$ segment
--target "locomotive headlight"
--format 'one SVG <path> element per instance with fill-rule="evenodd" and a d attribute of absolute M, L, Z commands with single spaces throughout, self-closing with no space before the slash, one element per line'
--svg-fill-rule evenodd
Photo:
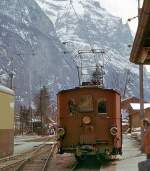
<path fill-rule="evenodd" d="M 64 128 L 58 128 L 58 134 L 60 137 L 64 136 L 65 132 Z"/>
<path fill-rule="evenodd" d="M 91 118 L 88 116 L 84 116 L 82 120 L 83 123 L 86 124 L 90 124 L 91 122 Z"/>

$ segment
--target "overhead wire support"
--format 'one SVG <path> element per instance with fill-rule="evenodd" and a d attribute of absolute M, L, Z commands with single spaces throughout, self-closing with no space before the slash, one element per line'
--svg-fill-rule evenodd
<path fill-rule="evenodd" d="M 141 62 L 141 64 L 139 64 L 139 80 L 140 94 L 140 116 L 141 122 L 144 118 L 144 66 Z M 138 0 L 138 25 L 140 21 L 141 2 L 141 0 Z M 141 125 L 141 142 L 142 146 L 144 143 L 144 139 L 143 141 L 144 137 L 144 129 Z"/>
<path fill-rule="evenodd" d="M 83 77 L 91 74 L 87 72 L 86 69 L 90 69 L 89 68 L 93 70 L 94 68 L 93 75 L 92 73 L 93 78 L 89 81 L 92 82 L 89 84 L 93 84 L 91 83 L 104 87 L 103 77 L 105 73 L 104 72 L 104 58 L 105 50 L 103 49 L 90 49 L 86 50 L 78 50 L 78 54 L 80 58 L 80 66 L 78 66 L 79 72 L 78 71 L 79 75 L 79 82 L 81 85 L 81 82 L 86 83 L 82 80 L 86 79 Z M 93 66 L 89 66 L 88 64 L 86 64 L 87 66 L 83 65 L 83 60 L 86 61 L 85 57 L 86 58 L 91 56 L 88 55 L 87 57 L 82 55 L 84 55 L 85 54 L 89 54 L 94 55 L 94 59 L 95 58 L 95 54 L 100 54 L 102 58 L 102 62 L 100 65 L 99 61 L 96 61 L 96 66 L 92 65 Z"/>
<path fill-rule="evenodd" d="M 83 59 L 87 64 L 87 60 L 86 62 L 84 55 L 83 57 L 83 54 L 93 54 L 94 56 L 95 61 L 96 65 L 95 67 L 91 67 L 94 68 L 102 74 L 100 75 L 105 75 L 103 74 L 104 66 L 104 54 L 106 54 L 105 50 L 103 49 L 95 49 L 91 42 L 91 40 L 90 36 L 87 36 L 87 43 L 89 44 L 90 48 L 91 49 L 85 50 L 78 50 L 77 55 L 76 54 L 75 58 L 79 58 L 79 60 L 80 62 L 77 61 L 77 59 L 73 59 L 73 60 L 76 64 L 78 75 L 79 81 L 79 85 L 81 85 L 81 80 L 83 79 L 83 75 L 89 75 L 84 73 L 86 67 L 83 64 Z M 87 23 L 85 23 L 82 17 L 83 16 L 81 16 L 77 13 L 75 8 L 74 5 L 73 0 L 69 0 L 69 7 L 66 9 L 69 9 L 69 11 L 67 11 L 67 15 L 69 16 L 70 10 L 72 8 L 75 15 L 77 19 L 78 21 L 79 19 L 80 24 L 84 23 L 84 27 L 83 28 L 85 32 L 89 31 L 89 29 Z M 97 56 L 95 55 L 100 54 L 102 58 L 101 63 L 98 59 L 97 61 Z M 63 42 L 64 45 L 68 44 L 70 42 Z M 88 66 L 88 68 L 92 68 L 89 66 Z M 68 52 L 63 53 L 65 54 Z M 88 35 L 90 35 L 89 33 Z"/>
<path fill-rule="evenodd" d="M 89 53 L 94 54 L 101 54 L 102 58 L 102 65 L 104 68 L 104 56 L 102 55 L 106 54 L 105 50 L 103 49 L 91 49 L 89 50 L 78 50 L 78 54 L 80 55 L 85 53 L 89 54 L 87 53 L 91 54 Z M 95 56 L 94 57 L 95 59 Z M 97 63 L 98 65 L 98 62 Z"/>

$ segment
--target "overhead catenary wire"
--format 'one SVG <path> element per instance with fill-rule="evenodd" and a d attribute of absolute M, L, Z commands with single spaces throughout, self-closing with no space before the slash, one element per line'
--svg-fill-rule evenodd
<path fill-rule="evenodd" d="M 68 0 L 71 2 L 69 3 L 72 8 L 77 19 L 77 20 L 82 22 L 83 20 L 81 16 L 76 12 L 73 2 L 73 0 Z M 91 43 L 92 42 L 89 37 L 88 35 L 88 40 L 87 38 L 88 44 L 89 44 L 91 49 L 93 49 L 93 47 Z M 88 28 L 86 24 L 83 25 L 86 26 L 82 28 L 86 28 L 85 31 L 86 33 L 88 30 Z"/>
<path fill-rule="evenodd" d="M 83 20 L 81 16 L 76 12 L 73 2 L 73 0 L 69 0 L 69 6 L 67 7 L 68 6 L 65 7 L 67 11 L 66 11 L 65 15 L 61 16 L 64 17 L 66 17 L 68 15 L 69 17 L 70 7 L 72 8 L 75 15 L 77 19 L 77 20 L 82 22 Z M 88 35 L 88 40 L 87 38 L 88 44 L 89 44 L 91 49 L 94 49 L 91 42 L 92 42 L 89 36 Z M 84 27 L 82 28 L 85 28 L 85 32 L 89 31 L 88 30 L 88 28 L 86 24 L 84 22 Z"/>
<path fill-rule="evenodd" d="M 61 16 L 61 18 L 65 18 L 68 14 L 69 16 L 69 13 L 71 9 L 70 2 L 68 6 L 68 3 L 65 7 L 65 11 L 67 12 L 63 13 L 65 14 Z"/>
<path fill-rule="evenodd" d="M 91 51 L 91 54 L 94 54 L 94 60 L 97 65 L 95 66 L 102 69 L 103 71 L 104 69 L 105 61 L 104 57 L 104 53 L 106 56 L 105 50 L 103 49 L 99 49 L 101 52 L 97 52 L 98 49 L 95 49 L 94 48 L 93 44 L 92 46 L 92 41 L 90 35 L 91 34 L 86 34 L 87 36 L 87 43 L 89 44 L 90 48 L 90 50 L 83 50 L 86 51 Z M 80 26 L 83 22 L 84 26 L 83 28 L 82 26 L 82 30 L 86 33 L 90 30 L 89 29 L 87 24 L 89 23 L 85 23 L 82 16 L 77 12 L 74 5 L 73 0 L 69 0 L 69 4 L 70 8 L 68 7 L 65 9 L 69 9 L 66 13 L 68 16 L 69 18 L 69 14 L 71 10 L 71 7 L 73 11 L 75 15 L 75 16 L 79 22 Z M 82 55 L 84 54 L 80 54 L 78 50 L 78 55 L 76 55 L 76 59 L 72 59 L 74 60 L 72 61 L 76 62 L 76 65 L 78 69 L 78 73 L 81 73 L 79 74 L 81 77 L 85 74 L 82 73 L 82 68 L 86 68 L 83 65 L 83 61 L 82 63 L 83 58 Z M 102 62 L 100 62 L 98 58 L 98 54 L 100 54 Z M 111 58 L 107 57 L 107 61 Z M 77 59 L 77 57 L 80 61 L 80 63 Z M 83 53 L 87 53 L 89 52 L 85 52 Z M 88 57 L 90 57 L 89 54 Z M 81 79 L 80 77 L 79 79 Z"/>
<path fill-rule="evenodd" d="M 69 3 L 73 10 L 76 17 L 79 21 L 83 21 L 82 17 L 76 12 L 73 2 L 73 0 L 69 0 L 70 3 Z M 90 46 L 91 50 L 94 49 L 91 42 L 92 42 L 89 36 L 88 35 L 88 39 L 87 40 Z M 82 28 L 85 28 L 85 32 L 89 31 L 88 30 L 88 28 L 86 24 L 83 25 L 86 26 Z M 94 56 L 95 63 L 97 61 L 96 57 Z M 111 59 L 107 56 L 107 57 L 109 60 Z M 103 63 L 104 65 L 104 62 Z"/>

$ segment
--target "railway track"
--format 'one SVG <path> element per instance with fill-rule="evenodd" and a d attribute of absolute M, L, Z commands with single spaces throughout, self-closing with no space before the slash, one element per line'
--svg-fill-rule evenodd
<path fill-rule="evenodd" d="M 77 162 L 72 166 L 71 171 L 75 171 L 78 167 L 79 166 L 79 162 Z"/>
<path fill-rule="evenodd" d="M 8 159 L 3 159 L 3 164 L 1 159 L 0 164 L 0 171 L 25 171 L 23 170 L 29 171 L 33 170 L 38 171 L 46 171 L 49 161 L 52 157 L 53 155 L 56 151 L 57 144 L 56 143 L 52 144 L 49 144 L 45 143 L 35 149 L 29 152 L 19 155 L 12 157 L 11 157 Z"/>
<path fill-rule="evenodd" d="M 27 156 L 31 153 L 32 153 L 38 149 L 36 148 L 41 148 L 43 146 L 47 143 L 49 142 L 50 144 L 49 139 L 49 137 L 45 140 L 44 141 L 42 144 L 36 146 L 35 145 L 33 149 L 27 151 L 20 154 L 10 156 L 6 157 L 0 159 L 0 166 L 4 163 L 11 161 L 13 161 L 21 159 Z"/>

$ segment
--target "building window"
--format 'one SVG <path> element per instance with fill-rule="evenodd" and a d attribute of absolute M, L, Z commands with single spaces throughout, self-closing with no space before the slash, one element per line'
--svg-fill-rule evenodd
<path fill-rule="evenodd" d="M 100 99 L 98 102 L 98 113 L 101 113 L 106 114 L 107 113 L 106 106 L 106 100 L 104 99 Z"/>

